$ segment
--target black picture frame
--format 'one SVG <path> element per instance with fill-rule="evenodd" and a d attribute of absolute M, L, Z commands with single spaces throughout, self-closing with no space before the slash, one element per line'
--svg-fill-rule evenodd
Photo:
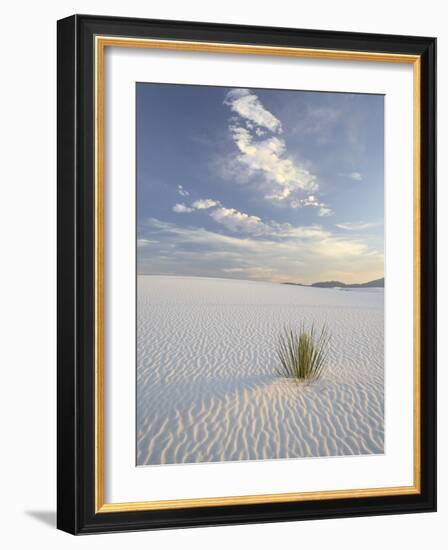
<path fill-rule="evenodd" d="M 253 523 L 436 511 L 436 155 L 436 38 L 261 27 L 78 15 L 58 21 L 58 128 L 58 272 L 58 383 L 57 416 L 58 422 L 57 527 L 72 534 Z M 420 490 L 418 494 L 375 496 L 318 500 L 151 510 L 118 511 L 97 513 L 95 506 L 95 343 L 94 339 L 95 307 L 95 193 L 94 40 L 97 35 L 267 46 L 413 55 L 420 58 L 421 83 L 420 90 L 420 199 L 421 237 L 420 259 L 420 411 Z"/>

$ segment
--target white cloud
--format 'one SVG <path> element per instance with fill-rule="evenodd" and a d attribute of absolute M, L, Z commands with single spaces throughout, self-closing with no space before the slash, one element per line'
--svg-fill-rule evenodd
<path fill-rule="evenodd" d="M 343 223 L 335 224 L 337 228 L 349 231 L 353 231 L 369 229 L 378 225 L 377 223 L 352 222 L 345 222 L 347 223 Z"/>
<path fill-rule="evenodd" d="M 200 199 L 192 203 L 192 207 L 196 209 L 201 210 L 208 209 L 218 205 L 220 203 L 219 202 L 212 199 Z"/>
<path fill-rule="evenodd" d="M 282 282 L 286 281 L 307 282 L 332 278 L 350 282 L 357 282 L 382 277 L 384 261 L 382 253 L 370 248 L 366 242 L 358 238 L 339 237 L 320 226 L 296 226 L 261 220 L 254 225 L 262 224 L 265 229 L 260 234 L 251 232 L 249 221 L 249 230 L 237 236 L 226 235 L 199 227 L 186 227 L 152 218 L 147 220 L 146 229 L 156 238 L 171 250 L 159 263 L 158 255 L 151 255 L 151 270 L 159 270 L 179 272 L 180 267 L 184 273 L 209 275 L 236 276 Z"/>
<path fill-rule="evenodd" d="M 219 201 L 212 199 L 200 199 L 204 204 L 200 208 L 194 202 L 192 206 L 200 209 L 207 210 L 210 217 L 216 222 L 222 225 L 231 231 L 249 234 L 257 236 L 261 235 L 278 238 L 304 238 L 320 236 L 321 237 L 327 237 L 328 233 L 323 231 L 322 227 L 317 225 L 309 226 L 301 226 L 295 227 L 288 223 L 280 223 L 273 221 L 262 221 L 260 217 L 241 212 L 234 208 L 228 208 L 222 205 Z M 311 200 L 309 204 L 317 207 L 321 210 L 325 210 L 325 204 Z M 324 215 L 328 215 L 333 212 L 328 208 L 329 213 Z"/>
<path fill-rule="evenodd" d="M 256 200 L 249 200 L 247 204 L 256 205 L 262 196 L 273 204 L 295 209 L 311 208 L 320 224 L 299 225 L 260 218 L 248 206 L 248 212 L 226 207 L 221 201 L 210 198 L 194 199 L 182 184 L 176 187 L 179 202 L 172 207 L 178 214 L 196 212 L 193 216 L 176 217 L 179 223 L 165 222 L 152 217 L 142 228 L 144 238 L 138 240 L 139 256 L 149 272 L 178 273 L 211 276 L 230 276 L 277 281 L 313 282 L 317 280 L 332 279 L 355 282 L 382 277 L 384 261 L 383 253 L 373 248 L 382 244 L 369 233 L 355 233 L 372 225 L 361 222 L 337 223 L 330 228 L 323 218 L 333 213 L 320 188 L 317 173 L 304 159 L 295 154 L 284 137 L 282 123 L 284 122 L 285 135 L 290 136 L 291 128 L 285 126 L 289 119 L 286 114 L 281 120 L 265 107 L 255 93 L 248 90 L 234 89 L 227 95 L 224 102 L 229 108 L 230 116 L 228 130 L 234 146 L 230 158 L 221 154 L 220 160 L 229 180 L 240 182 L 258 193 Z M 311 133 L 321 132 L 321 125 L 330 117 L 328 112 L 313 113 L 313 126 L 307 129 Z M 347 172 L 341 175 L 347 180 L 362 181 L 363 175 L 359 172 Z M 188 225 L 202 219 L 207 223 L 206 227 Z M 289 212 L 295 220 L 300 219 L 302 211 Z M 283 220 L 286 212 L 276 210 Z M 297 125 L 296 131 L 304 132 L 303 126 Z M 157 243 L 158 247 L 148 247 Z"/>
<path fill-rule="evenodd" d="M 312 240 L 327 239 L 332 235 L 328 231 L 323 229 L 321 225 L 301 226 L 294 226 L 288 223 L 278 224 L 271 222 L 273 229 L 273 235 L 284 237 L 289 239 Z"/>
<path fill-rule="evenodd" d="M 250 181 L 263 194 L 265 199 L 277 204 L 297 208 L 305 204 L 299 204 L 300 194 L 313 192 L 317 192 L 319 188 L 317 178 L 311 171 L 288 152 L 285 140 L 281 137 L 282 127 L 280 120 L 263 106 L 257 96 L 248 90 L 236 89 L 228 93 L 224 103 L 230 107 L 234 115 L 230 117 L 229 126 L 230 135 L 238 150 L 232 158 L 227 159 L 222 171 L 231 179 L 244 182 Z M 275 134 L 268 137 L 268 132 Z M 328 209 L 327 205 L 321 205 Z"/>
<path fill-rule="evenodd" d="M 173 211 L 177 213 L 189 213 L 193 211 L 194 209 L 182 203 L 178 203 L 173 206 Z"/>
<path fill-rule="evenodd" d="M 225 246 L 245 249 L 252 247 L 252 241 L 244 238 L 237 238 L 210 231 L 203 228 L 190 226 L 188 227 L 180 226 L 176 224 L 162 221 L 156 218 L 148 218 L 147 225 L 155 234 L 161 234 L 170 235 L 175 238 L 174 244 L 185 242 L 196 244 L 202 244 L 212 246 Z"/>
<path fill-rule="evenodd" d="M 341 239 L 336 238 L 332 238 L 324 239 L 318 242 L 316 252 L 321 255 L 340 259 L 341 258 L 350 259 L 353 257 L 361 257 L 368 252 L 368 246 L 364 243 L 357 240 Z"/>
<path fill-rule="evenodd" d="M 148 239 L 142 238 L 141 239 L 137 239 L 137 247 L 140 248 L 148 246 L 152 244 L 158 244 L 159 242 L 160 241 Z"/>
<path fill-rule="evenodd" d="M 318 187 L 317 178 L 308 170 L 300 165 L 287 155 L 286 146 L 284 140 L 276 136 L 256 141 L 248 130 L 241 126 L 231 125 L 229 129 L 233 140 L 240 152 L 236 159 L 240 166 L 246 170 L 250 176 L 257 175 L 263 176 L 265 185 L 265 198 L 274 201 L 284 201 L 297 191 L 316 191 Z"/>
<path fill-rule="evenodd" d="M 246 89 L 233 89 L 226 96 L 224 103 L 230 107 L 232 111 L 236 113 L 246 121 L 249 128 L 254 128 L 253 123 L 260 127 L 266 128 L 272 132 L 281 133 L 282 129 L 281 122 L 270 112 L 263 107 L 257 96 Z"/>
<path fill-rule="evenodd" d="M 188 197 L 190 194 L 187 190 L 186 191 L 182 185 L 177 185 L 177 190 L 178 194 L 184 197 Z"/>
<path fill-rule="evenodd" d="M 319 208 L 318 212 L 318 216 L 320 217 L 324 217 L 329 216 L 333 214 L 333 211 L 329 208 L 327 206 L 321 205 Z"/>
<path fill-rule="evenodd" d="M 351 179 L 355 181 L 361 181 L 363 180 L 363 176 L 360 172 L 356 171 L 352 171 L 354 172 L 344 173 L 339 173 L 338 175 L 343 177 Z"/>
<path fill-rule="evenodd" d="M 242 231 L 242 232 L 259 234 L 265 231 L 267 227 L 261 220 L 259 217 L 240 212 L 235 209 L 231 208 L 220 207 L 212 211 L 210 215 L 215 221 L 223 225 L 233 232 L 237 232 Z"/>
<path fill-rule="evenodd" d="M 295 199 L 290 202 L 289 206 L 295 209 L 305 207 L 313 207 L 318 209 L 318 216 L 321 217 L 333 215 L 334 213 L 332 209 L 328 207 L 328 205 L 323 202 L 319 202 L 314 195 L 310 195 L 304 199 Z"/>

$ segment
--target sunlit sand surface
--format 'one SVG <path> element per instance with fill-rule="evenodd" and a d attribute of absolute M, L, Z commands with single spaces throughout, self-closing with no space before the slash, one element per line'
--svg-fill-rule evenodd
<path fill-rule="evenodd" d="M 384 452 L 384 370 L 383 289 L 338 290 L 314 288 L 259 282 L 212 278 L 155 276 L 138 276 L 137 300 L 137 465 L 148 465 L 372 454 Z M 302 321 L 308 325 L 326 323 L 331 335 L 328 366 L 321 380 L 305 386 L 278 375 L 277 342 L 284 325 L 299 326 Z"/>

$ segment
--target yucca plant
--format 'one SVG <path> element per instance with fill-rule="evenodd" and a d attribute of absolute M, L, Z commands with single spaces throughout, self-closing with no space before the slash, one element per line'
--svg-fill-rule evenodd
<path fill-rule="evenodd" d="M 280 364 L 279 373 L 289 378 L 293 378 L 298 381 L 303 382 L 309 382 L 318 380 L 321 376 L 325 368 L 328 352 L 328 345 L 331 337 L 325 324 L 319 333 L 315 332 L 314 323 L 308 331 L 303 323 L 295 330 L 290 327 L 285 327 L 279 338 L 277 353 Z"/>

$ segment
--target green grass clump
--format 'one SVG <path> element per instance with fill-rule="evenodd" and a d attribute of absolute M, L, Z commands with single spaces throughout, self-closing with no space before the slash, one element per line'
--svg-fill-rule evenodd
<path fill-rule="evenodd" d="M 298 381 L 303 382 L 309 382 L 318 380 L 321 376 L 325 368 L 328 352 L 328 346 L 330 338 L 326 325 L 324 325 L 318 334 L 312 324 L 308 331 L 303 323 L 296 330 L 285 327 L 284 331 L 280 334 L 277 350 L 277 354 L 280 364 L 279 373 L 289 378 L 293 378 Z"/>

